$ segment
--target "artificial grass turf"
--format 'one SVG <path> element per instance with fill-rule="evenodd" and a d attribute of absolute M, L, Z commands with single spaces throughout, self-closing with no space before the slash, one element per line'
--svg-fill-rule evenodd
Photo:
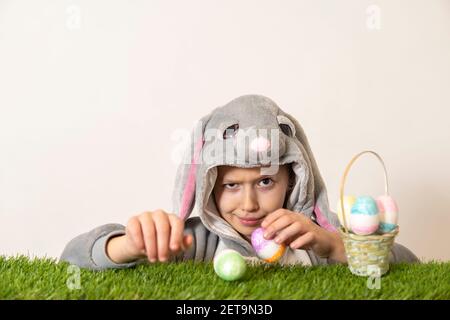
<path fill-rule="evenodd" d="M 285 267 L 274 265 L 249 266 L 245 278 L 238 281 L 228 283 L 215 275 L 212 263 L 188 262 L 142 265 L 129 269 L 99 271 L 79 270 L 80 289 L 70 289 L 67 283 L 72 283 L 76 272 L 68 263 L 58 263 L 53 259 L 32 259 L 22 256 L 8 258 L 0 256 L 0 299 L 175 299 L 315 299 L 450 299 L 450 262 L 432 262 L 424 264 L 392 264 L 389 273 L 381 278 L 379 289 L 369 289 L 367 278 L 352 275 L 345 265 L 320 266 L 310 267 L 295 266 Z M 372 288 L 376 282 L 371 281 Z"/>

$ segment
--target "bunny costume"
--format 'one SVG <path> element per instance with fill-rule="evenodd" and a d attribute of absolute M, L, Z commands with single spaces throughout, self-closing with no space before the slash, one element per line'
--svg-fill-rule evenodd
<path fill-rule="evenodd" d="M 185 234 L 192 234 L 194 238 L 192 246 L 185 252 L 172 259 L 177 261 L 190 259 L 202 261 L 211 261 L 215 255 L 225 249 L 233 249 L 239 252 L 247 259 L 256 262 L 255 252 L 250 243 L 245 239 L 226 221 L 222 218 L 216 207 L 213 195 L 213 189 L 217 176 L 217 167 L 222 165 L 235 166 L 244 168 L 261 167 L 261 174 L 275 174 L 280 165 L 290 164 L 295 176 L 295 184 L 285 200 L 285 208 L 306 216 L 322 227 L 330 231 L 336 231 L 340 224 L 336 214 L 330 210 L 326 188 L 303 130 L 295 118 L 286 113 L 269 98 L 258 95 L 246 95 L 237 98 L 224 105 L 215 109 L 199 121 L 190 136 L 190 141 L 176 174 L 172 211 L 185 220 Z M 96 269 L 132 267 L 138 263 L 146 263 L 145 259 L 131 263 L 117 264 L 110 260 L 106 253 L 106 243 L 111 237 L 125 234 L 125 227 L 118 224 L 107 224 L 79 236 L 68 243 L 60 259 L 85 268 Z M 327 258 L 317 256 L 312 250 L 292 249 L 288 247 L 280 263 L 314 265 L 334 263 Z M 391 262 L 418 262 L 417 257 L 406 248 L 398 244 L 394 244 L 391 254 Z M 195 209 L 196 216 L 189 217 Z"/>

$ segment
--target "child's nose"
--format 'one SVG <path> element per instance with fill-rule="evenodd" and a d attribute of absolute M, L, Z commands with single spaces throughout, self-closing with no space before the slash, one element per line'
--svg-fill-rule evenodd
<path fill-rule="evenodd" d="M 258 152 L 264 152 L 271 148 L 270 147 L 271 145 L 269 140 L 264 137 L 259 136 L 254 139 L 253 140 L 250 144 L 250 147 L 253 151 Z"/>
<path fill-rule="evenodd" d="M 259 209 L 257 198 L 253 190 L 245 190 L 244 196 L 242 209 L 247 212 L 251 212 L 256 211 Z"/>

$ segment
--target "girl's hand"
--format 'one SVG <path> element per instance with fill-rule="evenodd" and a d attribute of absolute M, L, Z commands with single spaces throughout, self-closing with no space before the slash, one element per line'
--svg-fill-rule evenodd
<path fill-rule="evenodd" d="M 146 256 L 151 263 L 158 261 L 163 262 L 168 260 L 170 255 L 177 255 L 181 250 L 185 250 L 192 244 L 193 240 L 191 235 L 183 236 L 184 226 L 184 221 L 174 214 L 169 214 L 160 209 L 152 212 L 145 212 L 137 216 L 133 216 L 128 222 L 126 228 L 126 235 L 115 237 L 109 240 L 107 246 L 107 254 L 115 263 L 123 263 L 133 261 Z"/>
<path fill-rule="evenodd" d="M 337 233 L 328 231 L 314 223 L 311 219 L 302 214 L 285 209 L 279 209 L 266 216 L 261 225 L 265 229 L 264 236 L 267 239 L 274 239 L 278 243 L 283 243 L 293 249 L 311 249 L 319 256 L 323 258 L 329 258 L 336 261 L 344 263 L 347 261 L 342 240 Z"/>

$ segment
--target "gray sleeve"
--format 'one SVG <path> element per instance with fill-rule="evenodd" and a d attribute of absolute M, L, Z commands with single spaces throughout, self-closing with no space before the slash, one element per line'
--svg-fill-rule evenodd
<path fill-rule="evenodd" d="M 99 227 L 89 232 L 79 235 L 67 244 L 60 258 L 60 261 L 65 261 L 83 268 L 97 270 L 101 270 L 111 268 L 127 268 L 135 266 L 136 264 L 147 263 L 146 259 L 137 260 L 136 262 L 121 264 L 114 263 L 106 254 L 106 245 L 109 239 L 115 236 L 125 234 L 125 227 L 119 224 L 108 224 Z M 193 237 L 193 242 L 189 249 L 172 258 L 171 261 L 182 261 L 186 260 L 207 261 L 212 261 L 218 244 L 218 236 L 212 233 L 205 228 L 199 217 L 193 217 L 186 220 L 184 235 L 191 234 Z"/>
<path fill-rule="evenodd" d="M 101 270 L 111 268 L 128 268 L 137 264 L 135 262 L 120 264 L 115 263 L 106 255 L 106 245 L 109 239 L 113 237 L 125 234 L 125 227 L 119 224 L 108 224 L 96 228 L 86 233 L 80 235 L 70 241 L 66 246 L 60 258 L 60 261 L 65 261 L 83 268 L 95 270 Z"/>
<path fill-rule="evenodd" d="M 398 263 L 402 262 L 413 263 L 419 263 L 420 261 L 415 254 L 410 251 L 409 249 L 402 245 L 397 243 L 394 243 L 390 253 L 389 262 L 392 263 Z"/>

